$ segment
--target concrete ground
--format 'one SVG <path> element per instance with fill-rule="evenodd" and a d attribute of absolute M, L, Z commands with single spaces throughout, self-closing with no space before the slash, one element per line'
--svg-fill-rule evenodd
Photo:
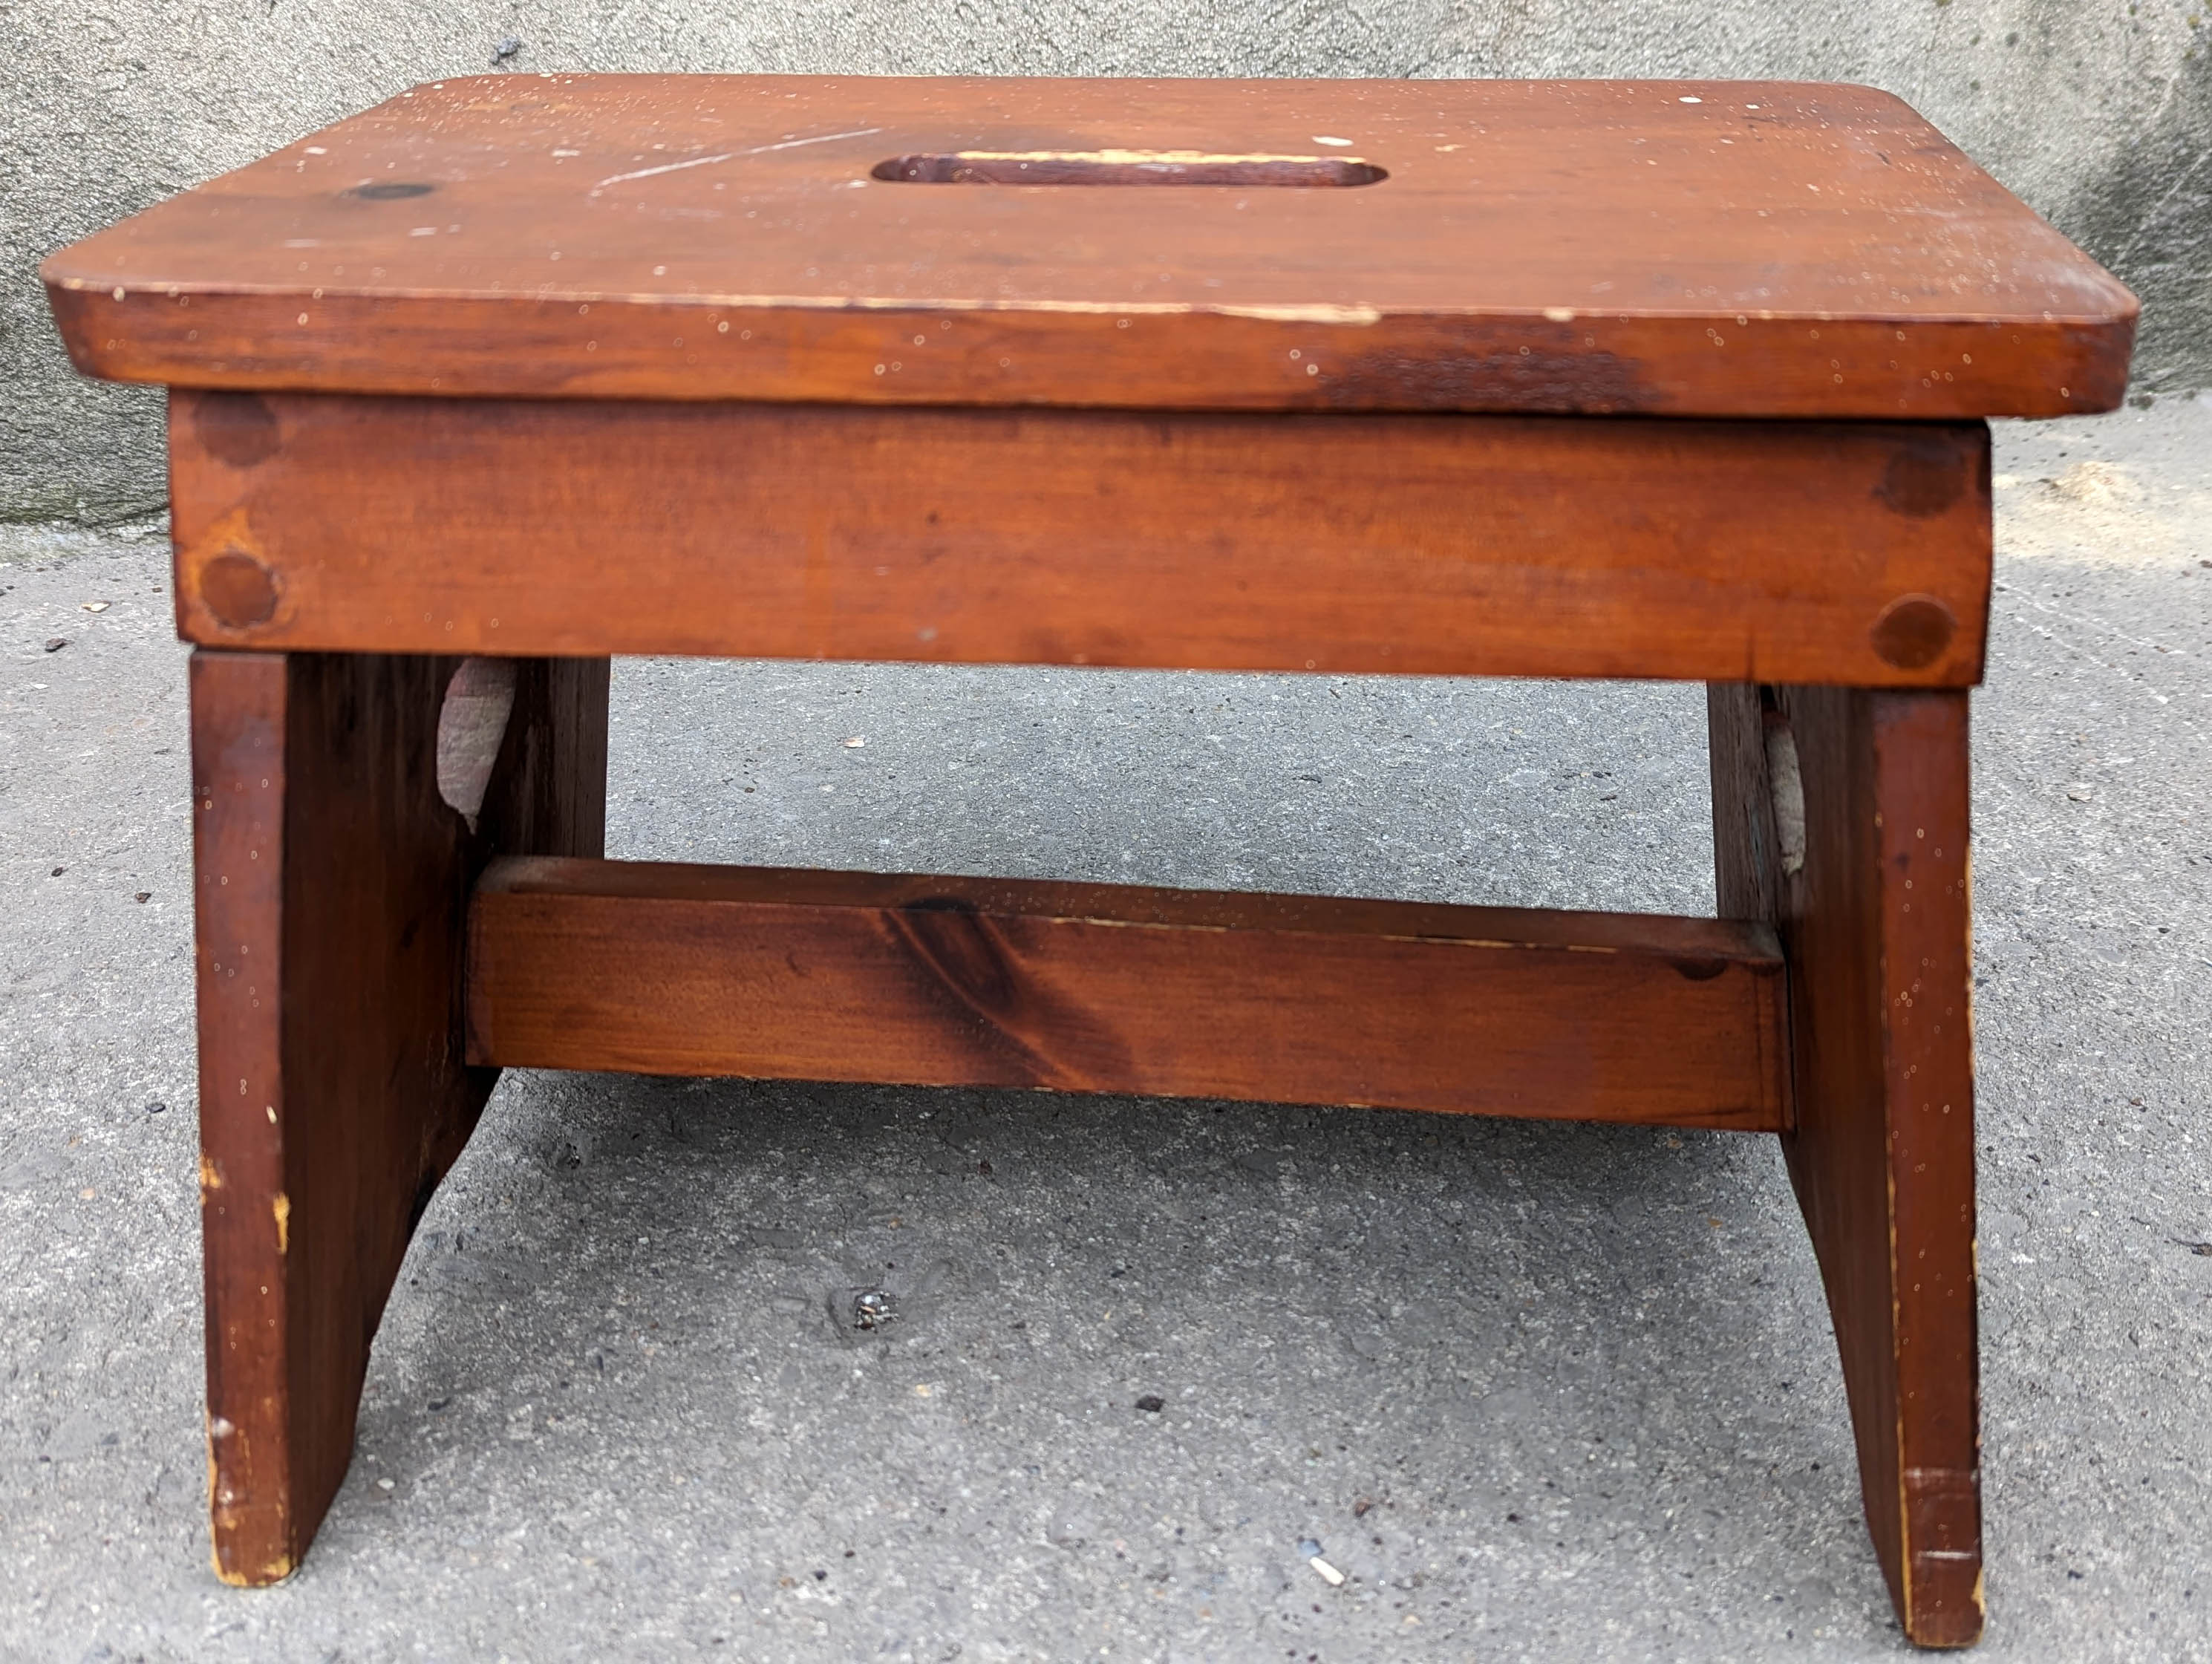
<path fill-rule="evenodd" d="M 204 1534 L 183 651 L 171 639 L 160 527 L 0 537 L 0 1656 L 28 1660 L 1870 1659 L 1903 1651 L 1864 1537 L 1844 1406 L 1814 1266 L 1771 1139 L 1193 1102 L 511 1074 L 425 1222 L 376 1346 L 353 1472 L 301 1574 L 263 1594 L 216 1584 Z M 2212 404 L 2173 399 L 2096 422 L 2001 428 L 1994 653 L 1975 710 L 1990 1659 L 2212 1659 Z M 1701 691 L 1693 689 L 629 661 L 617 667 L 611 840 L 616 854 L 1042 875 L 1601 908 L 1711 908 Z M 897 1321 L 864 1333 L 845 1315 L 862 1287 L 893 1294 Z M 1351 1578 L 1333 1588 L 1302 1558 L 1308 1538 Z"/>

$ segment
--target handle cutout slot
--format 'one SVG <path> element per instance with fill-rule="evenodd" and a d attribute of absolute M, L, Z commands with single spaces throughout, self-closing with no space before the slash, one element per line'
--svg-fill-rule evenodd
<path fill-rule="evenodd" d="M 1285 155 L 1229 155 L 1183 151 L 1076 151 L 915 153 L 885 159 L 871 170 L 873 179 L 884 182 L 975 185 L 1118 186 L 1202 185 L 1246 188 L 1339 188 L 1373 185 L 1389 177 L 1385 169 L 1356 158 Z"/>

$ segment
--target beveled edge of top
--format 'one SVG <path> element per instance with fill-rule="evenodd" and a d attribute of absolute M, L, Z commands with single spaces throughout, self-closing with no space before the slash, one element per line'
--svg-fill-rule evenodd
<path fill-rule="evenodd" d="M 2030 227 L 2106 305 L 1996 317 L 1967 307 L 1951 315 L 1783 312 L 1735 314 L 1739 351 L 1724 361 L 1700 354 L 1723 320 L 1712 307 L 1279 304 L 921 298 L 848 294 L 488 293 L 479 286 L 317 288 L 295 319 L 303 285 L 186 281 L 106 284 L 85 261 L 88 251 L 166 209 L 270 167 L 283 150 L 49 256 L 40 270 L 74 362 L 88 375 L 184 386 L 451 396 L 1133 406 L 1140 408 L 1437 410 L 1916 418 L 2087 413 L 2115 407 L 2123 395 L 2139 302 L 2124 285 L 2020 204 L 1893 94 L 1863 85 L 1819 82 L 1093 80 L 1050 78 L 549 76 L 556 84 L 708 82 L 775 86 L 1149 91 L 1162 88 L 1293 94 L 1450 88 L 1619 95 L 1686 87 L 1857 100 L 1915 124 Z M 747 361 L 676 361 L 665 334 L 671 317 L 761 343 Z M 926 364 L 885 358 L 923 319 L 959 335 Z M 517 84 L 514 76 L 477 76 L 426 84 L 310 138 L 384 115 L 422 91 Z M 518 322 L 533 352 L 467 350 Z M 1796 328 L 1824 343 L 1826 374 L 1805 375 Z M 1912 363 L 1875 361 L 1910 332 Z M 1134 377 L 1106 357 L 1152 359 L 1153 373 Z"/>

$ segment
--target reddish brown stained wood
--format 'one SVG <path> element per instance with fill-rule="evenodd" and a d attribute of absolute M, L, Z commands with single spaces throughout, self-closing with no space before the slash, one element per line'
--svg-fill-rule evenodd
<path fill-rule="evenodd" d="M 603 822 L 605 664 L 532 662 L 520 668 L 515 710 L 476 837 L 438 800 L 434 755 L 438 707 L 455 659 L 201 653 L 191 661 L 197 944 L 211 1528 L 216 1570 L 228 1582 L 280 1581 L 296 1566 L 350 1460 L 355 1412 L 370 1342 L 412 1226 L 472 1127 L 495 1072 L 467 1066 L 462 1054 L 459 970 L 465 900 L 474 871 L 501 847 L 596 853 Z"/>
<path fill-rule="evenodd" d="M 1000 880 L 511 858 L 487 870 L 471 913 L 469 1055 L 478 1062 L 578 1069 L 1012 1087 L 1310 1102 L 1773 1130 L 1785 1117 L 1780 965 L 1765 927 L 1663 917 L 1566 914 Z"/>
<path fill-rule="evenodd" d="M 1869 1532 L 1908 1637 L 1923 1646 L 1972 1645 L 1982 1631 L 1969 908 L 1966 695 L 1962 692 L 1883 693 L 1846 689 L 1722 688 L 1712 690 L 1715 824 L 1723 911 L 1752 920 L 1775 908 L 1789 964 L 1796 1125 L 1784 1146 L 1826 1286 L 1854 1419 Z M 1761 733 L 1784 724 L 1802 776 L 1806 837 L 1802 871 L 1783 871 Z"/>
<path fill-rule="evenodd" d="M 416 90 L 52 256 L 41 270 L 70 353 L 88 374 L 187 386 L 505 397 L 1937 419 L 2111 409 L 2124 392 L 2135 299 L 1893 97 L 1866 88 L 1776 82 L 1091 81 L 787 77 L 496 76 L 459 78 Z M 1067 162 L 1152 151 L 1310 178 L 1363 164 L 1389 177 L 1354 186 L 900 184 L 876 172 L 903 157 L 979 151 Z"/>
<path fill-rule="evenodd" d="M 1980 675 L 1990 563 L 1986 429 L 1979 424 L 1778 424 L 1440 416 L 1307 417 L 362 399 L 178 392 L 170 423 L 180 629 L 202 642 L 324 649 L 573 653 L 654 653 L 1335 671 L 1698 677 L 1787 675 L 1875 684 L 1969 683 Z M 1883 627 L 1902 605 L 1942 638 L 1899 659 Z"/>
<path fill-rule="evenodd" d="M 1708 685 L 1708 731 L 1716 864 L 1717 908 L 1722 919 L 1774 923 L 1781 919 L 1781 858 L 1766 750 L 1768 722 L 1782 722 L 1757 684 L 1715 683 Z"/>
<path fill-rule="evenodd" d="M 295 1568 L 302 1535 L 295 1497 L 295 1457 L 289 1413 L 290 1333 L 286 1283 L 289 1201 L 284 1145 L 272 1117 L 283 1090 L 281 991 L 288 663 L 282 656 L 196 653 L 191 663 L 201 1208 L 203 1222 L 210 1501 L 216 1570 L 228 1582 L 277 1582 Z"/>

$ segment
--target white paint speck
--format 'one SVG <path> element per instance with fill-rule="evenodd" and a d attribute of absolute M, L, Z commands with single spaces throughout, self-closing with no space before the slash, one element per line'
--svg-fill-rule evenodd
<path fill-rule="evenodd" d="M 1331 135 L 1313 135 L 1312 143 L 1325 146 L 1340 148 L 1348 148 L 1354 143 L 1352 139 Z"/>

